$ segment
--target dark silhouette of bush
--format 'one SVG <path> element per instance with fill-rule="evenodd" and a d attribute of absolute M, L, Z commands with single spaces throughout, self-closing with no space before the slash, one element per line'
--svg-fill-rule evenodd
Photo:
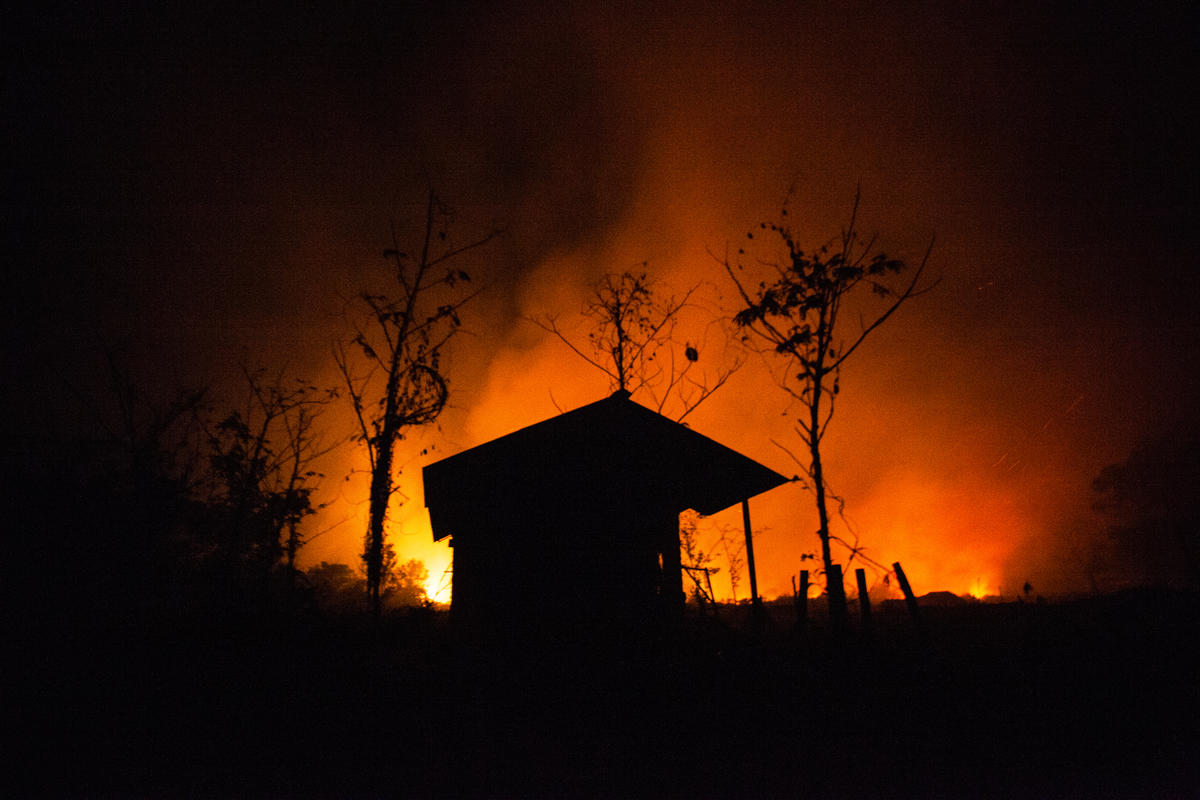
<path fill-rule="evenodd" d="M 1142 438 L 1125 461 L 1105 467 L 1093 483 L 1093 489 L 1099 496 L 1095 506 L 1109 518 L 1108 534 L 1114 545 L 1122 566 L 1137 581 L 1194 587 L 1200 583 L 1200 437 L 1195 430 L 1177 429 Z"/>

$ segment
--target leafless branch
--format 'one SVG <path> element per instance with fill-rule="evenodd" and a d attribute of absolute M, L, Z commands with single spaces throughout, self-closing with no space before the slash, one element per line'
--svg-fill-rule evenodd
<path fill-rule="evenodd" d="M 523 318 L 554 335 L 577 355 L 593 366 L 600 370 L 613 380 L 617 380 L 617 375 L 602 363 L 589 356 L 577 347 L 557 326 L 556 317 L 547 316 L 544 321 L 534 317 L 528 317 Z"/>
<path fill-rule="evenodd" d="M 863 329 L 849 348 L 843 348 L 841 355 L 837 358 L 832 367 L 836 369 L 858 348 L 871 332 L 877 328 L 893 314 L 905 301 L 933 290 L 940 282 L 940 276 L 931 284 L 918 290 L 917 287 L 927 265 L 935 241 L 932 237 L 920 263 L 915 271 L 912 279 L 905 289 L 889 307 L 867 327 Z"/>

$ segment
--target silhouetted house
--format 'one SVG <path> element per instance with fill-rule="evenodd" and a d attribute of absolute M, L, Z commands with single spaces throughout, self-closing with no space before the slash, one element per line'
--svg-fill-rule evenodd
<path fill-rule="evenodd" d="M 786 482 L 787 478 L 732 450 L 630 400 L 627 392 L 620 393 L 459 453 L 423 468 L 424 491 L 435 540 L 451 537 L 454 550 L 452 609 L 456 618 L 556 618 L 637 616 L 683 605 L 683 592 L 679 557 L 678 514 L 687 508 L 709 515 Z"/>

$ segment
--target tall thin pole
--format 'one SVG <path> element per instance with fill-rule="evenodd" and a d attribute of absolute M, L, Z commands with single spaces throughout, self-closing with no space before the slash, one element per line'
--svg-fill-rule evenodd
<path fill-rule="evenodd" d="M 747 564 L 751 589 L 752 603 L 756 608 L 762 603 L 758 594 L 751 525 L 748 499 L 743 499 L 742 507 L 747 557 Z"/>

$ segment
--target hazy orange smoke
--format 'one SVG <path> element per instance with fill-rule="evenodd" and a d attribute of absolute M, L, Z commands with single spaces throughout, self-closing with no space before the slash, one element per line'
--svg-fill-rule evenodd
<path fill-rule="evenodd" d="M 528 257 L 518 272 L 495 275 L 451 361 L 454 410 L 403 458 L 403 504 L 392 508 L 390 536 L 403 556 L 425 559 L 434 585 L 449 562 L 449 549 L 432 543 L 418 483 L 420 465 L 602 397 L 610 390 L 605 377 L 523 318 L 553 313 L 569 325 L 598 277 L 648 262 L 651 274 L 680 289 L 704 281 L 707 306 L 734 310 L 733 289 L 714 260 L 761 221 L 775 219 L 789 183 L 796 179 L 790 222 L 814 247 L 840 231 L 859 182 L 864 190 L 860 224 L 889 254 L 917 261 L 935 229 L 939 234 L 930 269 L 944 278 L 937 290 L 902 309 L 846 364 L 836 413 L 824 445 L 828 481 L 847 505 L 833 532 L 885 566 L 900 560 L 918 591 L 1014 595 L 1027 580 L 1045 592 L 1084 588 L 1081 532 L 1096 528 L 1088 508 L 1088 484 L 1100 467 L 1123 456 L 1137 431 L 1112 423 L 1116 389 L 1097 388 L 1092 377 L 1106 369 L 1105 343 L 1118 334 L 1069 322 L 1082 311 L 1044 291 L 1057 252 L 1043 222 L 1028 217 L 1026 180 L 1013 169 L 1024 154 L 994 151 L 992 129 L 1008 120 L 1003 102 L 962 117 L 960 75 L 950 55 L 932 71 L 864 69 L 863 54 L 874 64 L 907 63 L 905 15 L 882 16 L 861 32 L 832 10 L 800 32 L 748 14 L 664 15 L 642 26 L 583 10 L 569 15 L 576 49 L 591 55 L 586 87 L 601 109 L 571 106 L 528 141 L 546 161 L 513 198 L 495 185 L 485 204 L 463 208 L 514 222 L 508 247 Z M 802 471 L 782 447 L 801 454 L 788 402 L 758 356 L 750 356 L 744 369 L 688 421 L 695 429 L 788 475 Z M 794 484 L 752 500 L 760 590 L 766 597 L 791 592 L 790 579 L 818 549 L 811 497 Z M 355 561 L 363 529 L 365 486 L 356 475 L 326 515 L 326 525 L 348 520 L 309 545 L 305 558 Z M 479 88 L 480 102 L 492 102 L 524 87 L 519 74 Z M 937 31 L 940 51 L 959 53 L 975 35 L 970 31 Z M 487 148 L 482 132 L 468 130 L 453 141 L 470 152 Z M 453 166 L 456 151 L 432 139 Z M 358 464 L 361 454 L 345 453 L 342 468 Z M 559 214 L 563 204 L 579 209 L 580 219 Z"/>

